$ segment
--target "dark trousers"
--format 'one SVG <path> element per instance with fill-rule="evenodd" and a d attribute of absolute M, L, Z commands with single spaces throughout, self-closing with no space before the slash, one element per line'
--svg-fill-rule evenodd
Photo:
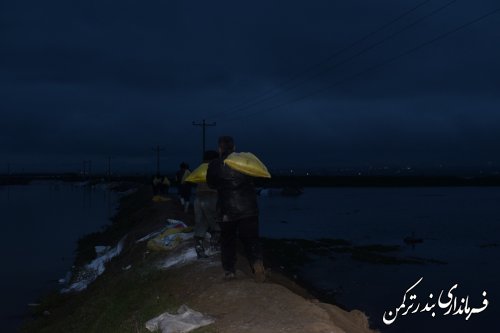
<path fill-rule="evenodd" d="M 220 238 L 222 265 L 225 271 L 235 272 L 236 256 L 236 249 L 237 239 L 239 238 L 243 245 L 246 257 L 251 265 L 258 260 L 262 260 L 262 251 L 259 239 L 259 224 L 258 217 L 256 216 L 233 221 L 228 221 L 220 222 L 221 233 Z"/>

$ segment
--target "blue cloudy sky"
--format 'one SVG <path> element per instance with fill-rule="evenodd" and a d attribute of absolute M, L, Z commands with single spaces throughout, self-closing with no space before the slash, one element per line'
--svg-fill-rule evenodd
<path fill-rule="evenodd" d="M 205 119 L 218 125 L 207 129 L 207 147 L 213 148 L 219 135 L 234 135 L 238 150 L 255 152 L 271 169 L 295 167 L 320 168 L 375 165 L 458 166 L 500 164 L 500 6 L 497 1 L 395 0 L 365 1 L 297 0 L 267 1 L 201 1 L 18 0 L 0 2 L 0 174 L 9 162 L 14 171 L 78 171 L 84 160 L 92 160 L 95 170 L 105 170 L 108 156 L 112 156 L 115 171 L 150 172 L 155 168 L 153 146 L 162 145 L 162 170 L 174 170 L 182 160 L 196 166 L 201 155 L 201 128 L 191 124 Z"/>

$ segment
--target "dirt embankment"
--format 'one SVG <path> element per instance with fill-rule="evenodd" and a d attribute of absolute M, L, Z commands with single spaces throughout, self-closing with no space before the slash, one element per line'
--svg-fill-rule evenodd
<path fill-rule="evenodd" d="M 146 321 L 166 311 L 174 311 L 181 303 L 215 318 L 215 324 L 199 329 L 194 332 L 262 333 L 271 332 L 303 332 L 320 333 L 335 332 L 362 333 L 375 332 L 369 329 L 367 317 L 359 311 L 345 311 L 334 305 L 322 303 L 310 297 L 306 291 L 278 273 L 270 272 L 268 281 L 264 283 L 254 282 L 248 265 L 243 258 L 239 258 L 237 279 L 224 281 L 218 254 L 204 260 L 190 260 L 166 269 L 160 269 L 162 263 L 183 253 L 192 246 L 190 239 L 171 252 L 149 252 L 145 242 L 135 242 L 140 238 L 163 227 L 166 218 L 178 219 L 191 224 L 193 220 L 192 213 L 184 214 L 174 200 L 158 203 L 152 203 L 149 188 L 143 187 L 123 200 L 120 211 L 108 230 L 85 238 L 79 243 L 82 253 L 78 259 L 83 259 L 94 245 L 101 245 L 107 241 L 111 245 L 126 234 L 126 240 L 123 252 L 109 263 L 105 272 L 85 290 L 77 294 L 63 295 L 55 293 L 45 298 L 34 314 L 34 319 L 25 326 L 25 332 L 147 332 L 144 326 Z"/>
<path fill-rule="evenodd" d="M 318 333 L 337 332 L 367 333 L 373 331 L 369 329 L 367 317 L 361 312 L 356 310 L 347 312 L 334 305 L 322 303 L 314 299 L 307 297 L 306 291 L 301 291 L 302 296 L 288 289 L 301 290 L 294 283 L 270 272 L 269 281 L 262 283 L 254 282 L 252 275 L 243 258 L 239 257 L 239 268 L 236 280 L 226 281 L 222 279 L 222 271 L 217 257 L 212 257 L 208 260 L 197 261 L 169 270 L 175 278 L 177 287 L 173 294 L 177 298 L 182 299 L 191 307 L 203 313 L 208 314 L 216 318 L 215 326 L 218 332 L 239 333 L 304 332 Z M 275 282 L 282 281 L 287 287 Z"/>

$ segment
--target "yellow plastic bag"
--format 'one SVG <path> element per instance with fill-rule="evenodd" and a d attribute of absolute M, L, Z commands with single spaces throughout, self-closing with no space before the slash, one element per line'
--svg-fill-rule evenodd
<path fill-rule="evenodd" d="M 233 153 L 228 156 L 224 161 L 229 167 L 244 174 L 255 177 L 271 178 L 271 176 L 265 165 L 253 154 L 248 152 L 242 152 L 238 153 Z"/>
<path fill-rule="evenodd" d="M 172 200 L 170 198 L 159 195 L 155 195 L 157 196 L 154 196 L 152 200 L 155 202 L 164 202 Z"/>
<path fill-rule="evenodd" d="M 202 163 L 201 165 L 192 172 L 190 174 L 185 180 L 186 182 L 197 183 L 206 183 L 206 178 L 208 166 L 208 163 Z"/>

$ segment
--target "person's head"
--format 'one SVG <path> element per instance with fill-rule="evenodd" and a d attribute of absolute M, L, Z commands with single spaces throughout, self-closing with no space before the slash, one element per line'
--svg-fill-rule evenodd
<path fill-rule="evenodd" d="M 232 153 L 235 149 L 234 141 L 232 137 L 230 136 L 221 136 L 218 141 L 218 145 L 219 153 L 222 155 L 226 155 Z"/>
<path fill-rule="evenodd" d="M 219 157 L 219 153 L 217 151 L 211 150 L 207 150 L 209 151 L 205 151 L 203 158 L 204 163 L 205 162 L 209 162 Z"/>

